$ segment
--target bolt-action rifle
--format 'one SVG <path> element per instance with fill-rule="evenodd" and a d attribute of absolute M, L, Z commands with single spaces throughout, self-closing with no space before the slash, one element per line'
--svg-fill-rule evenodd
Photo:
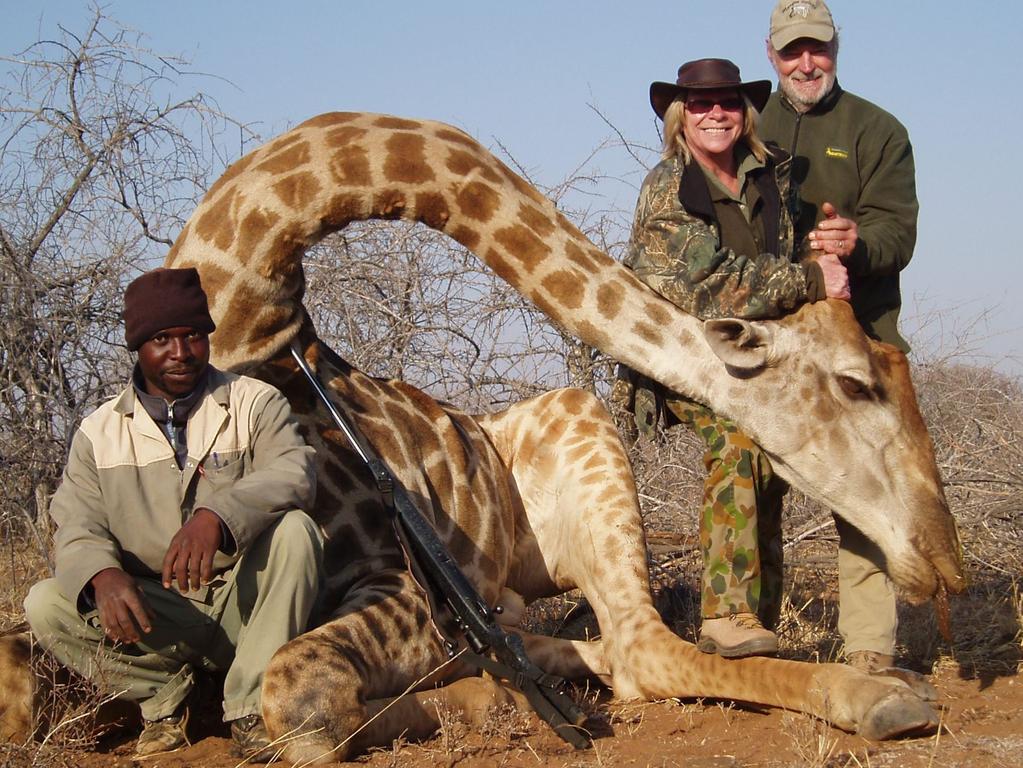
<path fill-rule="evenodd" d="M 426 587 L 449 607 L 469 647 L 463 657 L 495 676 L 506 680 L 523 693 L 537 714 L 549 724 L 559 736 L 577 748 L 589 747 L 591 741 L 582 726 L 586 718 L 584 713 L 564 691 L 564 682 L 560 677 L 546 674 L 527 657 L 521 637 L 503 630 L 497 623 L 493 611 L 461 570 L 432 526 L 415 505 L 406 489 L 374 451 L 366 439 L 335 405 L 302 353 L 296 341 L 291 344 L 292 355 L 336 425 L 345 435 L 355 451 L 371 472 L 385 504 L 395 518 L 410 558 L 426 582 Z M 337 355 L 322 343 L 320 349 L 328 359 Z M 453 653 L 456 644 L 447 640 L 449 650 Z"/>

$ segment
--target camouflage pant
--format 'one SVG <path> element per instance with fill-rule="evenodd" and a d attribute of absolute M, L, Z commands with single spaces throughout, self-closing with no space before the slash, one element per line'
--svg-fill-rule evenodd
<path fill-rule="evenodd" d="M 756 613 L 767 628 L 775 626 L 780 612 L 783 555 L 781 533 L 782 500 L 788 488 L 786 483 L 775 475 L 766 456 L 733 422 L 716 415 L 704 406 L 684 399 L 668 398 L 665 403 L 667 409 L 677 420 L 693 429 L 706 443 L 704 462 L 708 474 L 704 484 L 703 507 L 700 522 L 700 536 L 704 562 L 702 585 L 702 616 L 710 618 L 745 612 Z"/>

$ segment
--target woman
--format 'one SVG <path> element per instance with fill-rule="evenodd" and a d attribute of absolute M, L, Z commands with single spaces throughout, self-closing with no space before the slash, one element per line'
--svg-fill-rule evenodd
<path fill-rule="evenodd" d="M 701 59 L 680 66 L 676 84 L 656 82 L 650 86 L 650 100 L 656 114 L 664 121 L 664 158 L 647 176 L 642 187 L 625 262 L 643 281 L 684 310 L 700 318 L 737 317 L 750 319 L 778 317 L 805 302 L 831 297 L 849 299 L 848 278 L 836 256 L 824 255 L 814 262 L 793 262 L 793 231 L 787 209 L 789 157 L 777 148 L 769 149 L 756 135 L 757 116 L 771 93 L 770 81 L 741 82 L 739 67 L 724 59 Z M 668 426 L 681 422 L 693 428 L 706 442 L 705 464 L 707 469 L 700 529 L 704 555 L 700 650 L 728 657 L 776 654 L 778 637 L 766 627 L 775 623 L 780 605 L 781 563 L 780 516 L 785 483 L 774 476 L 767 458 L 735 425 L 701 405 L 670 392 L 638 392 L 635 399 L 640 429 L 653 426 L 642 406 L 655 400 L 664 410 Z"/>

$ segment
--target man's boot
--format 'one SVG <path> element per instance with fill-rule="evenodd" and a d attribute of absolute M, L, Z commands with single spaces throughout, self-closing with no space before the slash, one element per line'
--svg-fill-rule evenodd
<path fill-rule="evenodd" d="M 704 619 L 701 628 L 698 649 L 705 653 L 715 653 L 726 658 L 738 658 L 750 656 L 772 656 L 778 652 L 777 635 L 763 627 L 756 615 L 749 613 L 737 613 L 725 617 Z"/>
<path fill-rule="evenodd" d="M 192 706 L 191 699 L 186 699 L 173 714 L 167 717 L 152 721 L 143 720 L 143 729 L 136 744 L 135 757 L 142 758 L 174 751 L 190 744 L 188 729 Z"/>
<path fill-rule="evenodd" d="M 847 654 L 845 663 L 850 666 L 860 671 L 868 673 L 873 673 L 894 666 L 894 656 L 870 650 L 853 651 Z"/>

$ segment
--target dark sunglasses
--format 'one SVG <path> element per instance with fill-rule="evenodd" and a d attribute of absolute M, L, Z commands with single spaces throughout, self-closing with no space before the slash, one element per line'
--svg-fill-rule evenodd
<path fill-rule="evenodd" d="M 704 114 L 712 111 L 715 104 L 719 105 L 723 111 L 732 112 L 739 111 L 743 108 L 744 103 L 740 96 L 733 96 L 722 98 L 696 97 L 688 98 L 685 102 L 687 111 L 699 114 Z"/>

